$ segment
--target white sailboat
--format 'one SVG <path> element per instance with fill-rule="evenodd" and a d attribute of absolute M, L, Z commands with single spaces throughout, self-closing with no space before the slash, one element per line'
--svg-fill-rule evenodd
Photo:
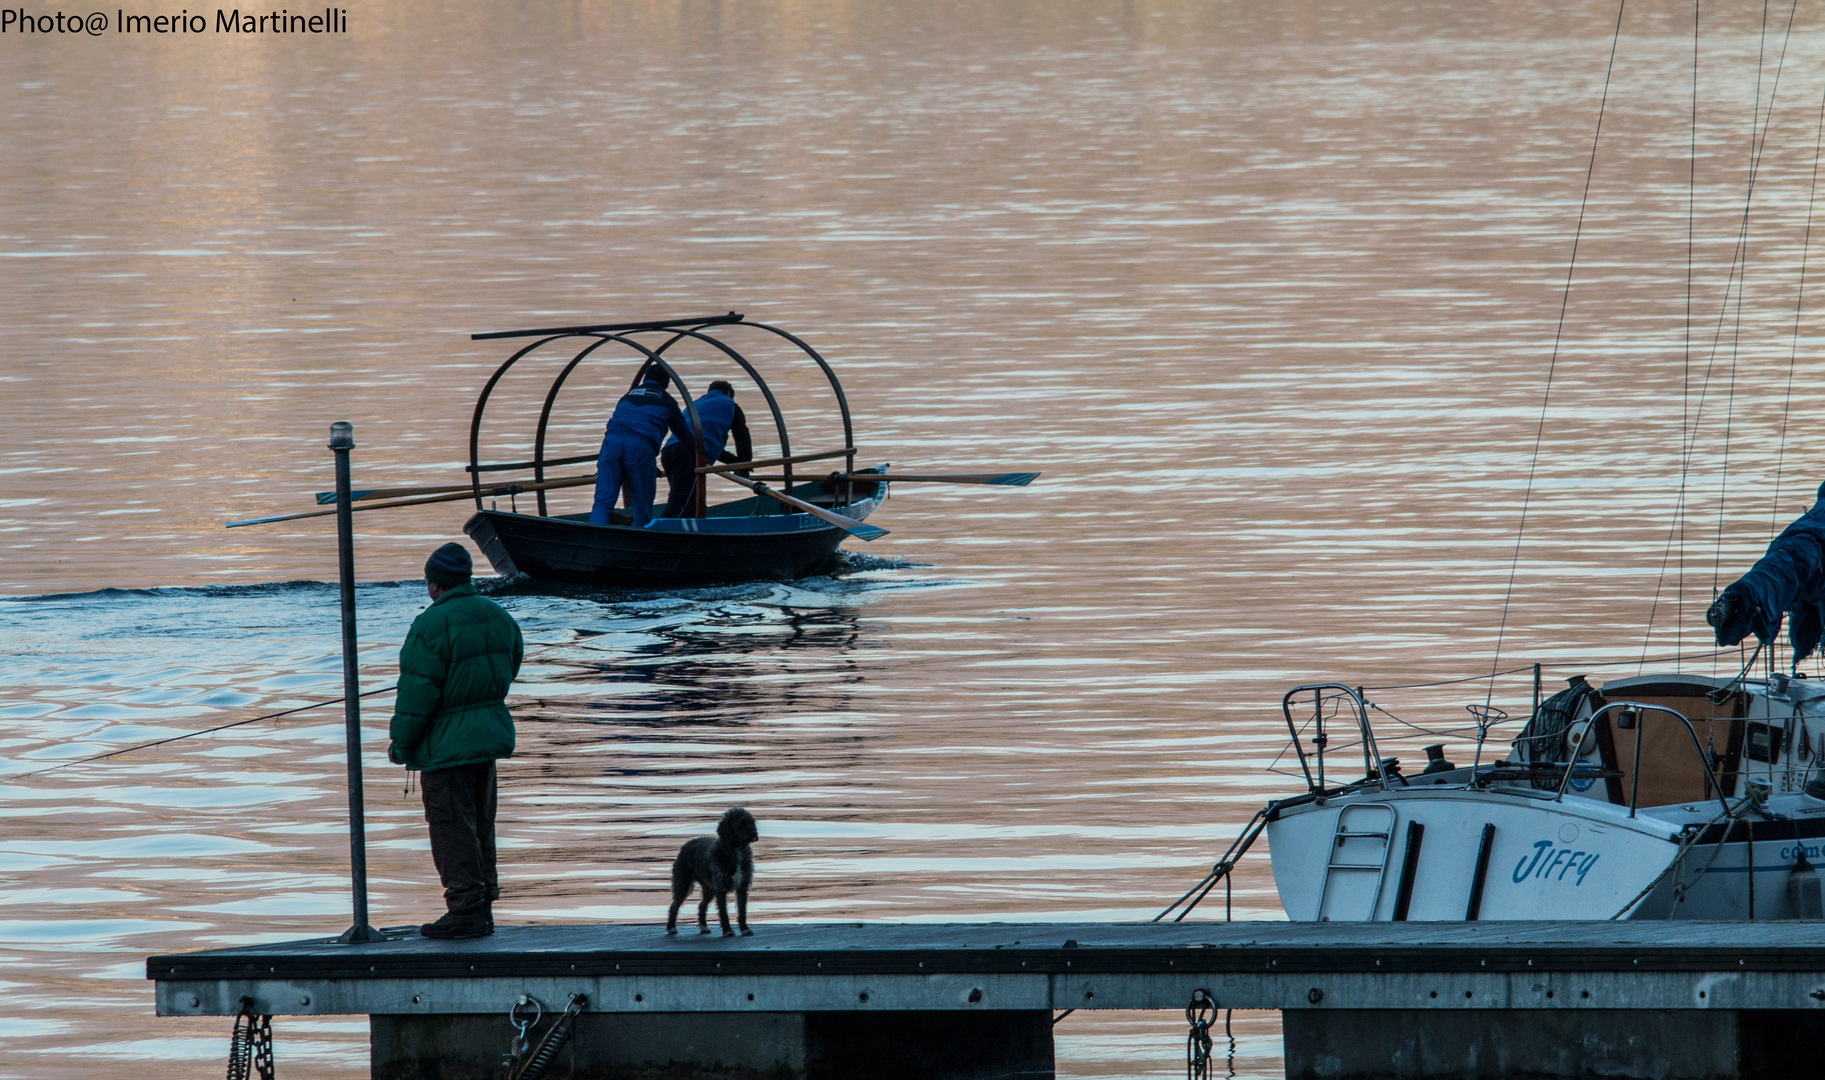
<path fill-rule="evenodd" d="M 1822 484 L 1815 506 L 1781 533 L 1755 567 L 1719 595 L 1706 616 L 1722 648 L 1755 635 L 1764 647 L 1775 646 L 1784 620 L 1791 640 L 1789 674 L 1778 674 L 1771 659 L 1753 676 L 1760 648 L 1733 678 L 1669 672 L 1591 682 L 1582 674 L 1543 701 L 1536 670 L 1533 711 L 1503 761 L 1482 759 L 1483 735 L 1503 715 L 1486 704 L 1469 706 L 1479 725 L 1476 759 L 1464 766 L 1445 760 L 1443 744 L 1426 748 L 1429 762 L 1410 773 L 1379 751 L 1364 689 L 1333 682 L 1303 685 L 1286 692 L 1281 705 L 1305 789 L 1262 807 L 1206 878 L 1158 916 L 1181 918 L 1221 882 L 1260 836 L 1268 837 L 1275 885 L 1287 916 L 1295 920 L 1825 919 L 1818 864 L 1825 855 L 1825 680 L 1801 676 L 1797 666 L 1818 646 L 1825 623 L 1825 488 Z"/>
<path fill-rule="evenodd" d="M 1785 677 L 1725 680 L 1693 675 L 1644 675 L 1592 685 L 1581 677 L 1542 705 L 1504 762 L 1456 768 L 1437 754 L 1425 770 L 1408 777 L 1391 758 L 1378 760 L 1367 704 L 1358 690 L 1334 684 L 1295 687 L 1285 698 L 1289 727 L 1309 781 L 1306 793 L 1273 802 L 1260 818 L 1270 845 L 1275 883 L 1287 915 L 1294 920 L 1633 919 L 1821 919 L 1821 877 L 1813 867 L 1825 838 L 1825 782 L 1817 765 L 1825 744 L 1825 682 Z M 1337 724 L 1323 717 L 1340 704 L 1364 756 L 1362 778 L 1327 784 L 1324 748 Z M 1316 714 L 1302 733 L 1294 719 L 1295 704 L 1309 705 Z"/>

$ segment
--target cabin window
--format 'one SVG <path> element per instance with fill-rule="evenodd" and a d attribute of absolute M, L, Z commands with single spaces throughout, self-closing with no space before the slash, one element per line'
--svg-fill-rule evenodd
<path fill-rule="evenodd" d="M 1633 792 L 1638 808 L 1691 803 L 1713 798 L 1718 790 L 1734 796 L 1743 757 L 1768 761 L 1779 749 L 1779 732 L 1743 721 L 1748 697 L 1738 691 L 1715 703 L 1708 696 L 1724 682 L 1695 676 L 1645 677 L 1605 682 L 1601 693 L 1605 702 L 1632 702 L 1661 707 L 1638 710 L 1635 729 L 1617 727 L 1609 732 L 1616 767 L 1623 774 L 1609 790 L 1612 802 L 1626 803 Z M 1769 759 L 1757 758 L 1747 744 L 1749 729 L 1762 727 Z M 1676 710 L 1690 720 L 1700 745 L 1696 751 L 1683 724 L 1660 708 Z M 1640 745 L 1639 778 L 1635 754 Z"/>

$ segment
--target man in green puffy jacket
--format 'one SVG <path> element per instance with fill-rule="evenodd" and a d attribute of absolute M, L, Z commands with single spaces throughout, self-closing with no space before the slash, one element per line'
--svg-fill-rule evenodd
<path fill-rule="evenodd" d="M 420 929 L 425 938 L 482 937 L 493 932 L 491 902 L 499 896 L 495 843 L 496 759 L 511 756 L 515 745 L 514 725 L 503 699 L 523 660 L 523 638 L 515 620 L 502 607 L 477 594 L 469 582 L 473 562 L 464 546 L 452 542 L 437 549 L 426 564 L 427 589 L 433 604 L 416 618 L 401 648 L 396 708 L 390 724 L 389 761 L 422 771 L 422 793 L 433 859 L 445 889 L 447 914 Z"/>

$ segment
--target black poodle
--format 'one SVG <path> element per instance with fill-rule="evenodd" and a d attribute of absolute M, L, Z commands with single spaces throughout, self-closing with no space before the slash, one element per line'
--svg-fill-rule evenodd
<path fill-rule="evenodd" d="M 751 844 L 760 837 L 753 816 L 742 807 L 733 807 L 724 813 L 717 826 L 715 835 L 694 838 L 683 845 L 672 867 L 672 898 L 667 921 L 667 934 L 675 934 L 678 913 L 695 882 L 703 893 L 698 912 L 700 933 L 708 935 L 707 912 L 712 897 L 716 903 L 724 937 L 733 935 L 727 908 L 727 894 L 733 889 L 737 900 L 737 920 L 742 936 L 752 935 L 747 923 L 747 899 L 753 876 Z"/>

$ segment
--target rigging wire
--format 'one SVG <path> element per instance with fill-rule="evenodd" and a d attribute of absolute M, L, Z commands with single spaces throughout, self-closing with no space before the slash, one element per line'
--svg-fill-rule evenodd
<path fill-rule="evenodd" d="M 1822 93 L 1819 122 L 1815 136 L 1815 154 L 1812 166 L 1806 222 L 1803 241 L 1789 362 L 1777 454 L 1777 463 L 1769 535 L 1772 542 L 1779 520 L 1779 496 L 1784 464 L 1784 452 L 1788 429 L 1794 376 L 1797 363 L 1797 349 L 1802 320 L 1804 291 L 1812 221 L 1816 198 L 1819 159 L 1821 147 L 1825 145 L 1825 93 Z"/>
<path fill-rule="evenodd" d="M 1367 702 L 1369 708 L 1388 717 L 1396 723 L 1426 736 L 1439 737 L 1454 737 L 1484 730 L 1484 725 L 1474 724 L 1462 727 L 1446 729 L 1432 729 L 1407 720 L 1376 703 Z M 1396 741 L 1403 737 L 1398 735 L 1393 739 L 1379 741 Z"/>
<path fill-rule="evenodd" d="M 1717 595 L 1721 566 L 1721 550 L 1724 531 L 1729 455 L 1733 426 L 1734 398 L 1738 366 L 1743 303 L 1746 292 L 1748 266 L 1747 243 L 1754 187 L 1770 129 L 1780 80 L 1791 35 L 1798 0 L 1793 0 L 1765 116 L 1761 111 L 1760 87 L 1762 62 L 1759 51 L 1755 110 L 1750 133 L 1751 157 L 1747 188 L 1734 258 L 1740 260 L 1742 271 L 1737 278 L 1736 305 L 1726 407 L 1725 431 L 1720 468 L 1718 513 L 1712 587 L 1713 598 Z M 1764 0 L 1762 34 L 1764 52 L 1767 24 L 1768 0 Z M 1756 128 L 1760 126 L 1759 142 Z"/>
<path fill-rule="evenodd" d="M 1683 577 L 1685 546 L 1684 528 L 1685 524 L 1685 470 L 1682 469 L 1681 482 L 1669 528 L 1661 566 L 1642 644 L 1642 656 L 1638 662 L 1638 673 L 1645 668 L 1653 627 L 1665 581 L 1666 569 L 1675 549 L 1674 536 L 1678 536 L 1678 555 L 1676 587 L 1673 603 L 1675 632 L 1675 653 L 1683 652 L 1683 621 L 1680 617 L 1683 599 Z M 1682 444 L 1684 440 L 1684 423 L 1682 419 Z"/>
<path fill-rule="evenodd" d="M 1564 328 L 1578 249 L 1597 157 L 1597 151 L 1626 2 L 1619 0 L 1617 18 L 1596 122 L 1590 159 L 1580 205 L 1549 365 L 1517 533 L 1491 667 L 1491 696 L 1512 598 L 1521 547 L 1542 443 L 1548 403 Z"/>
<path fill-rule="evenodd" d="M 1695 258 L 1696 142 L 1700 72 L 1700 45 L 1701 0 L 1694 0 L 1692 92 L 1690 110 L 1688 168 L 1688 227 L 1682 350 L 1682 443 L 1688 438 L 1691 401 L 1691 358 L 1693 275 Z M 1679 533 L 1679 558 L 1674 606 L 1674 616 L 1676 633 L 1675 652 L 1683 652 L 1683 576 L 1685 557 L 1685 498 L 1687 477 L 1682 446 L 1682 466 L 1680 484 L 1675 510 L 1675 520 Z M 1655 607 L 1665 574 L 1665 556 L 1656 590 Z M 1653 613 L 1651 609 L 1648 630 L 1651 636 Z M 1643 653 L 1645 658 L 1648 642 L 1644 634 Z"/>
<path fill-rule="evenodd" d="M 1696 139 L 1699 83 L 1701 0 L 1694 0 L 1692 68 L 1688 166 L 1688 226 L 1682 350 L 1682 410 L 1680 436 L 1682 468 L 1675 506 L 1642 645 L 1643 655 L 1639 670 L 1644 669 L 1659 601 L 1665 582 L 1667 565 L 1675 549 L 1674 536 L 1678 536 L 1675 592 L 1673 600 L 1676 653 L 1683 652 L 1683 617 L 1685 542 L 1685 501 L 1688 472 L 1686 466 L 1685 445 L 1689 437 L 1691 397 L 1692 292 L 1695 249 Z"/>
<path fill-rule="evenodd" d="M 1529 664 L 1482 675 L 1414 683 L 1371 686 L 1367 684 L 1360 689 L 1378 691 L 1429 688 L 1483 681 L 1498 677 L 1531 671 L 1534 665 Z M 1622 666 L 1641 663 L 1637 660 L 1590 661 L 1584 660 L 1549 660 L 1539 662 L 1542 668 L 1573 668 L 1580 669 Z M 1654 663 L 1670 663 L 1713 658 L 1731 650 L 1719 649 L 1689 654 L 1677 653 L 1672 655 L 1650 658 L 1645 662 Z"/>
<path fill-rule="evenodd" d="M 1739 235 L 1733 247 L 1724 293 L 1696 403 L 1688 408 L 1691 390 L 1690 355 L 1690 319 L 1694 213 L 1698 68 L 1698 7 L 1695 2 L 1693 95 L 1688 208 L 1688 252 L 1687 339 L 1682 407 L 1682 434 L 1680 482 L 1666 548 L 1670 554 L 1677 535 L 1678 551 L 1675 609 L 1676 647 L 1683 650 L 1683 625 L 1677 614 L 1683 604 L 1683 573 L 1685 560 L 1687 496 L 1699 429 L 1721 343 L 1722 328 L 1729 313 L 1732 291 L 1737 294 L 1739 323 L 1742 289 L 1738 271 L 1742 266 L 1746 277 L 1746 239 L 1755 182 L 1771 118 L 1798 1 L 1794 0 L 1765 117 L 1761 108 L 1760 88 L 1765 61 L 1767 0 L 1764 0 L 1761 40 L 1758 49 L 1756 98 L 1752 116 L 1750 168 Z M 1662 569 L 1644 638 L 1645 655 L 1664 582 L 1668 554 L 1663 554 Z M 1713 595 L 1721 562 L 1723 480 L 1720 476 L 1720 502 L 1717 558 L 1714 562 Z M 1729 412 L 1733 413 L 1734 357 Z M 1727 474 L 1728 425 L 1726 431 L 1725 468 Z"/>

